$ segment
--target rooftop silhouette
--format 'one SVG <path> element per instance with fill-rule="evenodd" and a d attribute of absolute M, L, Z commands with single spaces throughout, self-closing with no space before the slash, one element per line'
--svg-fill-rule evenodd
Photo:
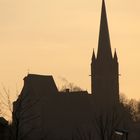
<path fill-rule="evenodd" d="M 73 140 L 108 140 L 113 138 L 115 134 L 115 130 L 125 130 L 125 117 L 122 117 L 123 114 L 119 103 L 119 79 L 118 60 L 116 50 L 113 57 L 112 55 L 111 46 L 108 26 L 106 10 L 105 1 L 103 0 L 102 5 L 99 37 L 97 58 L 93 50 L 91 66 L 91 95 L 86 91 L 80 91 L 70 92 L 67 88 L 66 91 L 60 92 L 57 87 L 52 76 L 46 76 L 30 74 L 24 78 L 24 86 L 20 95 L 16 102 L 14 103 L 13 120 L 13 124 L 18 131 L 16 131 L 15 136 L 20 140 L 29 140 L 33 139 L 38 140 L 43 139 L 56 140 L 60 139 Z"/>

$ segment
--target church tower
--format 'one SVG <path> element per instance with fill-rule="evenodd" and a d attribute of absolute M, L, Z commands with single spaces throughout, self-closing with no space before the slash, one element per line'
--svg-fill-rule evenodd
<path fill-rule="evenodd" d="M 100 98 L 101 99 L 106 99 L 114 103 L 119 101 L 119 79 L 118 64 L 118 60 L 116 50 L 115 51 L 114 55 L 112 55 L 110 39 L 108 25 L 107 19 L 106 8 L 104 0 L 102 2 L 101 18 L 100 25 L 99 39 L 98 44 L 97 58 L 95 55 L 94 51 L 93 49 L 93 53 L 91 65 L 91 91 L 95 96 Z"/>

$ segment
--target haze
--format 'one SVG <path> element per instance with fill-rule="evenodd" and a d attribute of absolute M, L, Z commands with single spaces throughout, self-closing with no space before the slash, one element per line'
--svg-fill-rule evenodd
<path fill-rule="evenodd" d="M 20 91 L 23 85 L 23 79 L 28 73 L 45 74 L 43 75 L 49 74 L 53 75 L 58 87 L 60 87 L 65 84 L 64 79 L 66 79 L 70 82 L 72 82 L 90 92 L 90 66 L 93 47 L 97 52 L 101 6 L 101 0 L 49 0 L 26 0 L 22 1 L 16 0 L 0 0 L 0 82 L 4 84 L 6 88 L 10 89 L 11 94 L 14 96 L 17 88 Z M 115 1 L 111 0 L 106 0 L 107 11 L 111 42 L 112 52 L 116 47 L 118 55 L 120 70 L 120 92 L 125 94 L 127 97 L 139 99 L 140 97 L 140 55 L 140 0 L 119 0 Z"/>

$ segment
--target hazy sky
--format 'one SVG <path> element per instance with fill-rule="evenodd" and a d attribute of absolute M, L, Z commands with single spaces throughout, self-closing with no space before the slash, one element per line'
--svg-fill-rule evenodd
<path fill-rule="evenodd" d="M 21 0 L 0 0 L 0 83 L 2 83 L 11 90 L 11 94 L 14 95 L 16 91 L 16 87 L 20 90 L 23 84 L 23 79 L 28 73 L 45 74 L 52 74 L 54 77 L 58 87 L 64 84 L 64 78 L 90 92 L 90 66 L 93 47 L 97 51 L 99 28 L 101 9 L 101 0 Z M 116 48 L 118 53 L 120 69 L 120 91 L 130 98 L 140 99 L 140 0 L 106 0 L 109 28 L 112 47 L 112 52 Z"/>

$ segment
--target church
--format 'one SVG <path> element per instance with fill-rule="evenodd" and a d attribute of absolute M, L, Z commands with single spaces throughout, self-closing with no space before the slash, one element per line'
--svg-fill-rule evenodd
<path fill-rule="evenodd" d="M 30 139 L 38 140 L 104 140 L 111 140 L 115 134 L 115 130 L 120 130 L 125 128 L 124 120 L 125 118 L 119 107 L 119 68 L 117 54 L 116 50 L 113 55 L 112 53 L 108 25 L 105 2 L 104 0 L 102 1 L 101 16 L 99 36 L 97 56 L 93 50 L 91 65 L 91 94 L 86 91 L 75 91 L 71 92 L 67 89 L 66 91 L 60 92 L 57 88 L 53 76 L 49 75 L 42 75 L 30 74 L 24 78 L 24 85 L 20 95 L 17 100 L 13 105 L 13 120 L 14 134 L 17 140 L 32 140 Z M 120 137 L 119 135 L 114 137 Z"/>

